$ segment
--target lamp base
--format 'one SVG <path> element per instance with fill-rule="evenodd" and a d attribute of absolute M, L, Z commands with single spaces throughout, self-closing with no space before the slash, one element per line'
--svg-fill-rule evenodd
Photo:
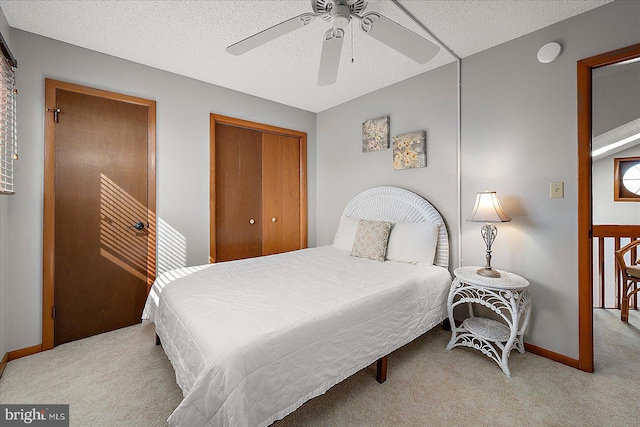
<path fill-rule="evenodd" d="M 484 277 L 497 278 L 501 277 L 500 273 L 496 270 L 492 268 L 488 268 L 484 267 L 477 270 L 477 274 Z"/>

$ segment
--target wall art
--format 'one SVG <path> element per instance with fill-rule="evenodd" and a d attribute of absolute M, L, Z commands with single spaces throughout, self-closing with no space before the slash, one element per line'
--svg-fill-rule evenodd
<path fill-rule="evenodd" d="M 367 120 L 362 123 L 362 151 L 365 152 L 377 151 L 389 148 L 389 140 L 390 118 L 388 115 L 374 119 Z"/>
<path fill-rule="evenodd" d="M 393 165 L 395 170 L 401 170 L 406 169 L 426 167 L 426 131 L 418 131 L 403 134 L 393 137 Z"/>

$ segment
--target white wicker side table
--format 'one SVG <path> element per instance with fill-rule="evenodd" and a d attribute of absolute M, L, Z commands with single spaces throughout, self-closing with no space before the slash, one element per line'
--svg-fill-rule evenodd
<path fill-rule="evenodd" d="M 499 270 L 501 277 L 497 278 L 492 278 L 480 276 L 475 272 L 481 267 L 461 267 L 454 271 L 455 278 L 451 286 L 448 301 L 448 313 L 452 332 L 452 336 L 446 348 L 449 350 L 458 346 L 467 346 L 478 350 L 492 359 L 499 365 L 507 377 L 511 377 L 508 365 L 508 357 L 514 345 L 520 353 L 524 353 L 524 345 L 523 338 L 531 313 L 531 299 L 528 289 L 529 281 L 515 274 Z M 453 315 L 455 306 L 468 303 L 470 317 L 464 320 L 460 326 L 456 327 Z M 474 316 L 473 304 L 480 304 L 489 308 L 497 314 L 501 321 Z"/>

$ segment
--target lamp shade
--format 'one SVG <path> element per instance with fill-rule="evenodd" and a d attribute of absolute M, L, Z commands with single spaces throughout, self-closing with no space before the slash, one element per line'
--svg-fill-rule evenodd
<path fill-rule="evenodd" d="M 470 216 L 466 221 L 477 222 L 508 222 L 512 220 L 503 210 L 499 202 L 495 192 L 485 190 L 484 192 L 478 192 L 477 195 L 475 206 Z"/>

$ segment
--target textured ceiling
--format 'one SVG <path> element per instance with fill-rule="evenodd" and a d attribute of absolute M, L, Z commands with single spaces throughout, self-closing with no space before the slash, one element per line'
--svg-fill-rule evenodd
<path fill-rule="evenodd" d="M 0 5 L 10 26 L 16 28 L 196 79 L 261 97 L 313 112 L 318 112 L 453 61 L 453 57 L 443 50 L 427 65 L 420 65 L 366 35 L 355 26 L 352 38 L 351 26 L 347 27 L 337 82 L 331 86 L 317 87 L 317 78 L 323 35 L 331 24 L 319 20 L 238 57 L 227 54 L 226 47 L 257 32 L 300 14 L 312 11 L 310 0 L 284 1 L 251 1 L 247 0 L 199 1 L 190 0 L 162 1 L 32 1 L 0 0 Z M 437 0 L 422 1 L 400 0 L 401 4 L 457 55 L 463 58 L 602 5 L 614 0 L 463 1 Z M 428 38 L 424 31 L 391 1 L 369 1 L 366 11 L 376 11 Z"/>

